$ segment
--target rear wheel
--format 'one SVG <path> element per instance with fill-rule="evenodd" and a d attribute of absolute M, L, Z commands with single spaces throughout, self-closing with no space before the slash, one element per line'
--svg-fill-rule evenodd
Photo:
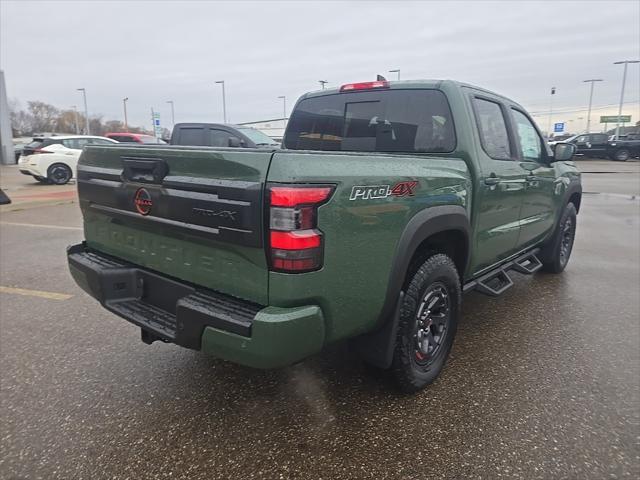
<path fill-rule="evenodd" d="M 630 158 L 630 153 L 628 149 L 619 149 L 614 152 L 613 156 L 614 160 L 619 161 L 626 161 Z"/>
<path fill-rule="evenodd" d="M 49 182 L 49 180 L 47 178 L 39 176 L 35 176 L 34 178 L 40 183 L 44 184 L 48 184 Z"/>
<path fill-rule="evenodd" d="M 541 256 L 542 258 L 543 270 L 552 273 L 559 273 L 563 271 L 568 263 L 572 250 L 575 238 L 577 214 L 575 207 L 573 203 L 568 203 L 565 208 L 551 240 L 543 249 Z"/>
<path fill-rule="evenodd" d="M 72 172 L 70 168 L 64 164 L 58 163 L 50 166 L 47 172 L 47 179 L 51 182 L 57 185 L 62 185 L 68 183 L 72 176 Z"/>
<path fill-rule="evenodd" d="M 392 372 L 401 390 L 410 393 L 418 391 L 434 381 L 441 371 L 451 349 L 456 331 L 460 308 L 461 294 L 459 277 L 453 261 L 445 254 L 435 254 L 425 261 L 411 279 L 402 304 L 392 367 Z"/>

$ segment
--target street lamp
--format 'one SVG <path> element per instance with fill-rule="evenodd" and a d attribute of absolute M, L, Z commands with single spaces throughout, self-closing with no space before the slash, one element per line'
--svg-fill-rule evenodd
<path fill-rule="evenodd" d="M 86 93 L 86 89 L 84 88 L 77 88 L 77 91 L 81 91 L 83 94 L 84 105 L 85 115 L 85 135 L 90 135 L 90 128 L 88 112 L 87 103 Z"/>
<path fill-rule="evenodd" d="M 325 85 L 330 82 L 324 80 L 319 80 L 319 82 L 321 85 L 322 90 L 326 89 L 325 88 Z"/>
<path fill-rule="evenodd" d="M 550 98 L 550 106 L 548 122 L 547 138 L 551 138 L 551 127 L 552 117 L 553 99 L 553 95 L 554 97 L 556 91 L 556 87 L 552 87 L 551 89 Z"/>
<path fill-rule="evenodd" d="M 128 97 L 124 97 L 126 98 L 123 98 L 124 114 L 124 127 L 126 132 L 128 132 L 128 128 L 127 109 L 127 105 Z"/>
<path fill-rule="evenodd" d="M 172 100 L 168 100 L 170 101 L 165 102 L 171 105 L 171 111 L 172 125 L 172 129 L 175 124 L 174 105 L 174 101 Z"/>
<path fill-rule="evenodd" d="M 72 107 L 74 111 L 74 116 L 75 130 L 76 134 L 79 134 L 79 119 L 78 114 L 77 107 L 78 106 L 74 105 Z"/>
<path fill-rule="evenodd" d="M 286 119 L 286 96 L 279 96 L 276 98 L 284 100 L 283 101 L 283 118 Z"/>
<path fill-rule="evenodd" d="M 640 63 L 640 60 L 627 60 L 623 61 L 614 62 L 614 65 L 624 64 L 623 80 L 622 84 L 620 100 L 618 115 L 616 129 L 615 138 L 617 139 L 619 138 L 620 118 L 622 113 L 622 109 L 624 96 L 625 85 L 626 81 L 627 67 L 629 63 Z"/>
<path fill-rule="evenodd" d="M 223 80 L 219 81 L 215 81 L 216 84 L 220 84 L 222 85 L 222 89 L 223 109 L 223 119 L 225 124 L 227 123 L 226 108 L 225 84 L 225 82 L 226 81 Z"/>
<path fill-rule="evenodd" d="M 601 82 L 604 80 L 600 79 L 591 79 L 587 80 L 584 80 L 583 83 L 591 83 L 589 101 L 589 103 L 587 119 L 586 133 L 590 133 L 590 119 L 592 104 L 594 85 L 595 82 Z"/>
<path fill-rule="evenodd" d="M 397 73 L 397 77 L 398 77 L 397 79 L 399 82 L 400 78 L 400 69 L 393 69 L 395 70 L 390 70 L 387 72 L 392 73 Z"/>

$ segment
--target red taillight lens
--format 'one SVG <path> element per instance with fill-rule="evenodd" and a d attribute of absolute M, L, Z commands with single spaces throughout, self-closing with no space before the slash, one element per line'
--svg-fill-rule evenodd
<path fill-rule="evenodd" d="M 333 186 L 286 186 L 274 185 L 269 187 L 270 212 L 269 217 L 269 240 L 270 262 L 272 270 L 291 273 L 296 273 L 320 269 L 323 261 L 323 235 L 317 228 L 317 208 L 328 200 L 333 190 Z"/>
<path fill-rule="evenodd" d="M 271 206 L 286 207 L 293 207 L 305 204 L 317 204 L 323 202 L 328 198 L 332 191 L 332 187 L 274 187 L 270 188 L 271 196 Z"/>
<path fill-rule="evenodd" d="M 37 154 L 47 154 L 54 153 L 54 152 L 46 150 L 41 149 L 37 149 L 32 153 Z"/>
<path fill-rule="evenodd" d="M 304 230 L 300 231 L 292 231 L 288 232 L 274 231 L 270 231 L 270 240 L 272 248 L 287 250 L 299 250 L 311 248 L 316 248 L 321 246 L 321 234 L 314 230 Z"/>
<path fill-rule="evenodd" d="M 369 82 L 364 82 L 341 85 L 340 92 L 345 92 L 361 90 L 365 90 L 383 88 L 389 88 L 389 81 L 373 81 Z"/>

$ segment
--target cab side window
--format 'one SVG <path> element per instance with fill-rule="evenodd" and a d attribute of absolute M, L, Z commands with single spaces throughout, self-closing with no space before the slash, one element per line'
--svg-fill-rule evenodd
<path fill-rule="evenodd" d="M 521 158 L 526 161 L 530 161 L 541 162 L 543 153 L 542 152 L 542 141 L 535 127 L 527 117 L 520 111 L 513 109 L 511 109 L 512 114 L 516 128 L 516 132 L 518 136 Z"/>
<path fill-rule="evenodd" d="M 210 129 L 210 146 L 215 147 L 229 147 L 229 139 L 231 135 L 227 132 L 219 129 Z"/>
<path fill-rule="evenodd" d="M 485 151 L 491 158 L 501 160 L 511 160 L 512 156 L 506 123 L 501 106 L 497 103 L 492 101 L 479 98 L 474 98 L 474 102 L 477 118 L 478 127 L 480 134 L 482 144 Z"/>

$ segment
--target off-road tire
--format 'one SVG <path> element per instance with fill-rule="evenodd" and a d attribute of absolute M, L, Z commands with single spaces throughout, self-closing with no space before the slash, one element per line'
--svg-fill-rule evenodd
<path fill-rule="evenodd" d="M 616 161 L 626 161 L 630 158 L 630 154 L 629 150 L 625 148 L 622 148 L 617 150 L 612 154 L 611 158 Z"/>
<path fill-rule="evenodd" d="M 574 203 L 568 203 L 565 207 L 553 235 L 547 244 L 543 248 L 540 257 L 542 264 L 542 270 L 551 273 L 561 273 L 566 267 L 569 261 L 572 250 L 575 237 L 576 228 L 577 212 Z"/>
<path fill-rule="evenodd" d="M 70 168 L 66 165 L 62 163 L 57 163 L 50 166 L 47 171 L 47 178 L 49 182 L 58 185 L 63 185 L 69 182 L 72 177 L 72 172 Z"/>
<path fill-rule="evenodd" d="M 403 392 L 410 393 L 419 391 L 434 381 L 439 375 L 450 352 L 456 332 L 458 319 L 460 314 L 461 292 L 460 280 L 454 262 L 445 254 L 434 254 L 423 263 L 409 281 L 400 311 L 400 316 L 391 371 L 398 386 Z M 419 356 L 424 354 L 418 347 L 417 333 L 420 326 L 418 315 L 423 302 L 434 288 L 446 293 L 448 297 L 448 318 L 445 332 L 435 353 L 423 363 Z"/>

